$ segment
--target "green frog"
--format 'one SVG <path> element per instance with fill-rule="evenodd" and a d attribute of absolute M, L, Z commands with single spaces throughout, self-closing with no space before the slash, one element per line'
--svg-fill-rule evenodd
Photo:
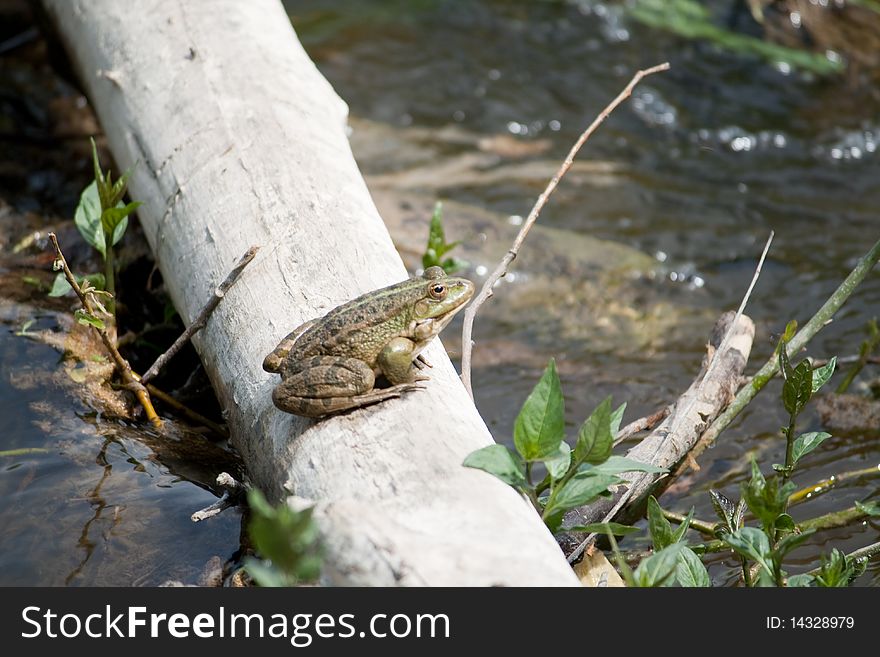
<path fill-rule="evenodd" d="M 304 323 L 285 337 L 263 363 L 263 370 L 280 374 L 282 380 L 272 392 L 273 403 L 281 410 L 306 417 L 317 418 L 358 408 L 392 398 L 421 387 L 417 383 L 428 378 L 420 373 L 427 364 L 420 353 L 474 294 L 474 284 L 466 279 L 447 276 L 443 269 L 435 266 L 427 269 L 423 275 L 368 293 L 332 310 L 323 317 Z M 373 388 L 378 375 L 383 375 L 392 386 L 385 388 Z"/>

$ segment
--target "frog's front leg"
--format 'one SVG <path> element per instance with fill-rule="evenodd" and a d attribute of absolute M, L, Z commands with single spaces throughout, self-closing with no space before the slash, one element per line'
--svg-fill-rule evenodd
<path fill-rule="evenodd" d="M 303 362 L 297 368 L 287 371 L 282 381 L 273 391 L 273 402 L 281 410 L 301 416 L 317 418 L 369 405 L 392 398 L 419 387 L 414 382 L 383 389 L 374 389 L 375 376 L 371 368 L 363 361 L 353 358 L 330 356 L 315 356 Z"/>
<path fill-rule="evenodd" d="M 398 337 L 389 341 L 377 357 L 378 365 L 385 377 L 394 385 L 426 380 L 429 378 L 418 373 L 422 366 L 414 364 L 416 345 L 412 340 L 404 337 Z"/>
<path fill-rule="evenodd" d="M 313 326 L 319 320 L 316 318 L 303 323 L 287 335 L 270 354 L 265 357 L 262 366 L 265 371 L 273 373 L 279 373 L 282 365 L 299 336 Z"/>

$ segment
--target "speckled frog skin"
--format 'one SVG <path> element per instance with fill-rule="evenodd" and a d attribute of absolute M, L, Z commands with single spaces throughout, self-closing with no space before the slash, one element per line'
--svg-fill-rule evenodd
<path fill-rule="evenodd" d="M 281 374 L 282 382 L 273 389 L 273 402 L 281 410 L 306 417 L 319 418 L 383 401 L 420 387 L 417 382 L 428 378 L 419 373 L 426 363 L 418 354 L 449 322 L 474 294 L 474 284 L 467 279 L 448 277 L 441 267 L 430 267 L 423 275 L 368 293 L 334 309 L 323 317 L 304 323 L 285 337 L 263 363 L 264 370 Z M 374 388 L 376 378 L 382 374 L 392 385 L 386 388 Z"/>

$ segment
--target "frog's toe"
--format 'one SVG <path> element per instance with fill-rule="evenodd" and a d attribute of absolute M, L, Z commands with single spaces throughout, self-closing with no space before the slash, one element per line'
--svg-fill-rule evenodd
<path fill-rule="evenodd" d="M 418 369 L 422 369 L 425 367 L 432 368 L 433 366 L 431 364 L 423 355 L 419 354 L 413 362 L 413 363 Z"/>

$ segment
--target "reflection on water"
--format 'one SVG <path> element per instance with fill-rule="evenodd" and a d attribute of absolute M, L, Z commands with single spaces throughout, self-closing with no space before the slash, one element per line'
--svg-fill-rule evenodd
<path fill-rule="evenodd" d="M 216 499 L 207 486 L 221 469 L 231 469 L 231 460 L 210 449 L 189 460 L 188 468 L 173 469 L 174 457 L 143 440 L 144 430 L 101 419 L 71 399 L 69 393 L 44 380 L 32 386 L 10 385 L 10 373 L 26 369 L 25 363 L 48 372 L 57 366 L 57 355 L 51 348 L 13 335 L 6 323 L 0 333 L 0 351 L 3 355 L 0 382 L 0 436 L 4 437 L 3 449 L 40 447 L 47 452 L 0 457 L 0 495 L 6 501 L 0 508 L 0 585 L 158 585 L 171 580 L 196 585 L 209 561 L 216 556 L 228 561 L 239 547 L 240 515 L 231 510 L 206 522 L 193 524 L 188 516 Z"/>
<path fill-rule="evenodd" d="M 550 356 L 558 358 L 570 424 L 574 426 L 606 395 L 629 402 L 628 419 L 654 412 L 685 389 L 698 369 L 707 334 L 716 315 L 739 304 L 771 228 L 777 236 L 747 311 L 758 325 L 750 372 L 771 355 L 775 340 L 789 319 L 807 320 L 880 234 L 880 154 L 877 149 L 880 96 L 854 76 L 825 79 L 649 29 L 628 19 L 620 3 L 573 0 L 566 2 L 458 2 L 439 0 L 416 3 L 288 0 L 284 3 L 307 50 L 355 115 L 353 147 L 383 214 L 403 205 L 421 208 L 414 200 L 422 193 L 427 208 L 436 196 L 508 218 L 525 216 L 545 182 L 519 176 L 529 162 L 560 161 L 580 132 L 639 68 L 669 60 L 673 70 L 647 79 L 587 144 L 580 156 L 614 172 L 597 186 L 598 172 L 565 180 L 538 222 L 577 236 L 597 236 L 625 244 L 657 256 L 659 273 L 625 301 L 637 303 L 630 323 L 657 322 L 638 313 L 666 301 L 663 339 L 638 342 L 638 348 L 613 347 L 565 324 L 564 315 L 579 316 L 577 307 L 523 310 L 517 317 L 499 308 L 513 303 L 501 288 L 477 321 L 474 384 L 478 405 L 497 440 L 509 442 L 516 413 Z M 784 443 L 776 432 L 785 420 L 774 383 L 700 461 L 701 471 L 687 474 L 663 500 L 664 505 L 712 519 L 708 490 L 712 486 L 737 499 L 751 453 L 767 466 L 784 458 Z M 870 276 L 840 314 L 808 347 L 817 358 L 856 353 L 867 320 L 880 309 L 880 275 Z M 805 460 L 796 478 L 800 485 L 880 463 L 880 440 L 868 435 L 831 440 Z M 880 523 L 874 520 L 816 534 L 792 559 L 804 568 L 815 566 L 816 545 L 851 550 L 879 539 Z M 879 496 L 877 478 L 859 480 L 792 511 L 797 521 Z M 523 282 L 549 274 L 560 253 L 530 251 L 528 239 L 514 265 Z M 410 147 L 364 151 L 357 131 L 374 130 L 369 122 L 412 136 Z M 565 305 L 565 290 L 578 290 L 587 271 L 556 272 L 559 293 L 544 297 Z M 539 149 L 518 148 L 515 168 L 511 148 L 476 159 L 481 144 L 499 141 L 499 135 Z M 718 583 L 736 581 L 735 563 L 716 556 L 712 572 Z M 880 585 L 880 566 L 876 560 L 858 583 Z M 821 428 L 814 410 L 801 419 L 801 432 Z M 432 182 L 417 166 L 441 171 Z M 492 180 L 493 172 L 515 172 L 518 176 Z M 495 264 L 477 261 L 473 276 Z M 491 343 L 491 355 L 479 346 Z"/>

